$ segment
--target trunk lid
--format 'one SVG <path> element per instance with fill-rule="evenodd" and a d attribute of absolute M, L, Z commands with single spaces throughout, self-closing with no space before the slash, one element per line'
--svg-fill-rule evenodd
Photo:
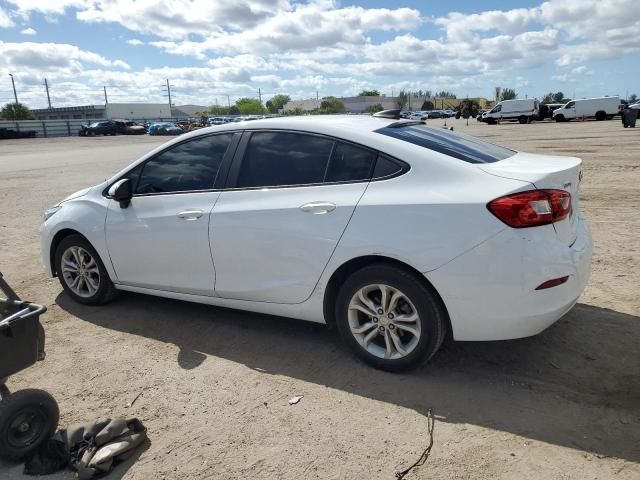
<path fill-rule="evenodd" d="M 582 160 L 574 157 L 556 156 L 533 154 L 519 152 L 515 155 L 497 162 L 477 165 L 485 172 L 496 176 L 530 182 L 538 189 L 556 189 L 568 191 L 571 195 L 572 211 L 569 217 L 553 224 L 559 239 L 568 245 L 572 245 L 577 237 L 577 216 L 579 212 L 579 201 L 578 197 Z"/>

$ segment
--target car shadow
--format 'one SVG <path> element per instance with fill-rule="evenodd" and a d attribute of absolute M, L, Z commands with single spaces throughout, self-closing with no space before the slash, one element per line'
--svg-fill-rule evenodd
<path fill-rule="evenodd" d="M 640 317 L 580 304 L 554 325 L 538 336 L 525 339 L 497 342 L 448 342 L 430 363 L 412 372 L 393 374 L 376 370 L 360 362 L 340 343 L 336 333 L 323 325 L 136 294 L 123 294 L 114 302 L 97 308 L 76 304 L 63 293 L 55 299 L 59 306 L 76 317 L 104 328 L 137 335 L 177 345 L 181 349 L 176 361 L 184 369 L 196 369 L 209 355 L 241 363 L 264 374 L 284 375 L 414 410 L 424 415 L 431 407 L 441 422 L 471 424 L 512 433 L 528 438 L 606 456 L 640 462 L 640 358 L 637 347 L 640 336 Z"/>

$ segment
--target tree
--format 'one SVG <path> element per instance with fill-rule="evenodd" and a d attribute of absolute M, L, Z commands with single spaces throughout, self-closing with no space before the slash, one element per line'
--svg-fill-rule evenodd
<path fill-rule="evenodd" d="M 384 110 L 384 108 L 380 103 L 376 103 L 378 104 L 370 105 L 371 106 L 367 107 L 366 112 L 374 114 L 372 113 L 375 113 Z"/>
<path fill-rule="evenodd" d="M 638 98 L 639 97 L 635 94 L 631 94 L 628 99 L 629 103 L 631 103 L 635 102 Z"/>
<path fill-rule="evenodd" d="M 229 113 L 229 108 L 224 106 L 212 105 L 203 113 L 206 115 L 228 115 Z"/>
<path fill-rule="evenodd" d="M 240 114 L 244 115 L 259 114 L 264 114 L 266 111 L 264 107 L 258 99 L 246 98 L 241 98 L 236 101 L 236 106 Z"/>
<path fill-rule="evenodd" d="M 455 99 L 457 98 L 455 94 L 451 92 L 443 90 L 443 91 L 438 92 L 434 95 L 437 97 L 442 98 L 448 98 Z"/>
<path fill-rule="evenodd" d="M 340 100 L 335 97 L 330 96 L 323 98 L 321 103 L 319 113 L 344 113 L 346 110 L 344 103 Z"/>
<path fill-rule="evenodd" d="M 5 105 L 0 112 L 0 118 L 7 120 L 28 120 L 35 119 L 34 115 L 27 106 L 21 103 L 12 102 Z"/>
<path fill-rule="evenodd" d="M 266 106 L 270 113 L 277 113 L 283 109 L 284 105 L 291 101 L 291 97 L 287 95 L 280 94 L 276 95 L 266 102 Z"/>
<path fill-rule="evenodd" d="M 380 94 L 378 90 L 363 90 L 357 95 L 360 96 L 380 96 Z"/>
<path fill-rule="evenodd" d="M 508 100 L 512 100 L 517 98 L 517 94 L 515 90 L 510 88 L 504 88 L 501 93 L 500 96 L 500 101 Z"/>
<path fill-rule="evenodd" d="M 554 93 L 553 96 L 554 103 L 563 103 L 564 97 L 564 93 L 560 91 Z"/>
<path fill-rule="evenodd" d="M 405 90 L 401 90 L 398 95 L 398 101 L 397 99 L 398 108 L 403 109 L 407 105 L 409 98 L 409 96 Z"/>
<path fill-rule="evenodd" d="M 425 100 L 422 105 L 421 110 L 433 110 L 435 107 L 433 102 L 429 100 Z"/>

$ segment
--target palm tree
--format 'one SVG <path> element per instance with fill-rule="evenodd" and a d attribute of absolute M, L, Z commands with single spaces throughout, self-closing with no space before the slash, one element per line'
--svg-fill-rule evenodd
<path fill-rule="evenodd" d="M 510 88 L 504 88 L 501 93 L 500 97 L 500 101 L 508 100 L 512 100 L 517 98 L 517 94 L 515 90 Z"/>
<path fill-rule="evenodd" d="M 35 117 L 27 106 L 21 103 L 12 102 L 5 105 L 0 112 L 0 117 L 7 120 L 27 120 L 34 119 Z"/>

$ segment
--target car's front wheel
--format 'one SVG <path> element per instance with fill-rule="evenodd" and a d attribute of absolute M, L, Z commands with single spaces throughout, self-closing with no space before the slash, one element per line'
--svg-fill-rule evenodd
<path fill-rule="evenodd" d="M 339 291 L 336 308 L 337 325 L 343 339 L 361 359 L 378 368 L 390 371 L 398 371 L 416 367 L 430 359 L 436 352 L 444 340 L 446 331 L 446 313 L 437 295 L 412 273 L 391 265 L 380 264 L 366 267 L 354 273 L 348 278 Z"/>
<path fill-rule="evenodd" d="M 79 303 L 90 305 L 103 304 L 112 299 L 116 292 L 102 261 L 96 251 L 84 237 L 76 234 L 65 237 L 56 248 L 55 257 L 57 276 L 63 288 L 72 299 Z"/>

